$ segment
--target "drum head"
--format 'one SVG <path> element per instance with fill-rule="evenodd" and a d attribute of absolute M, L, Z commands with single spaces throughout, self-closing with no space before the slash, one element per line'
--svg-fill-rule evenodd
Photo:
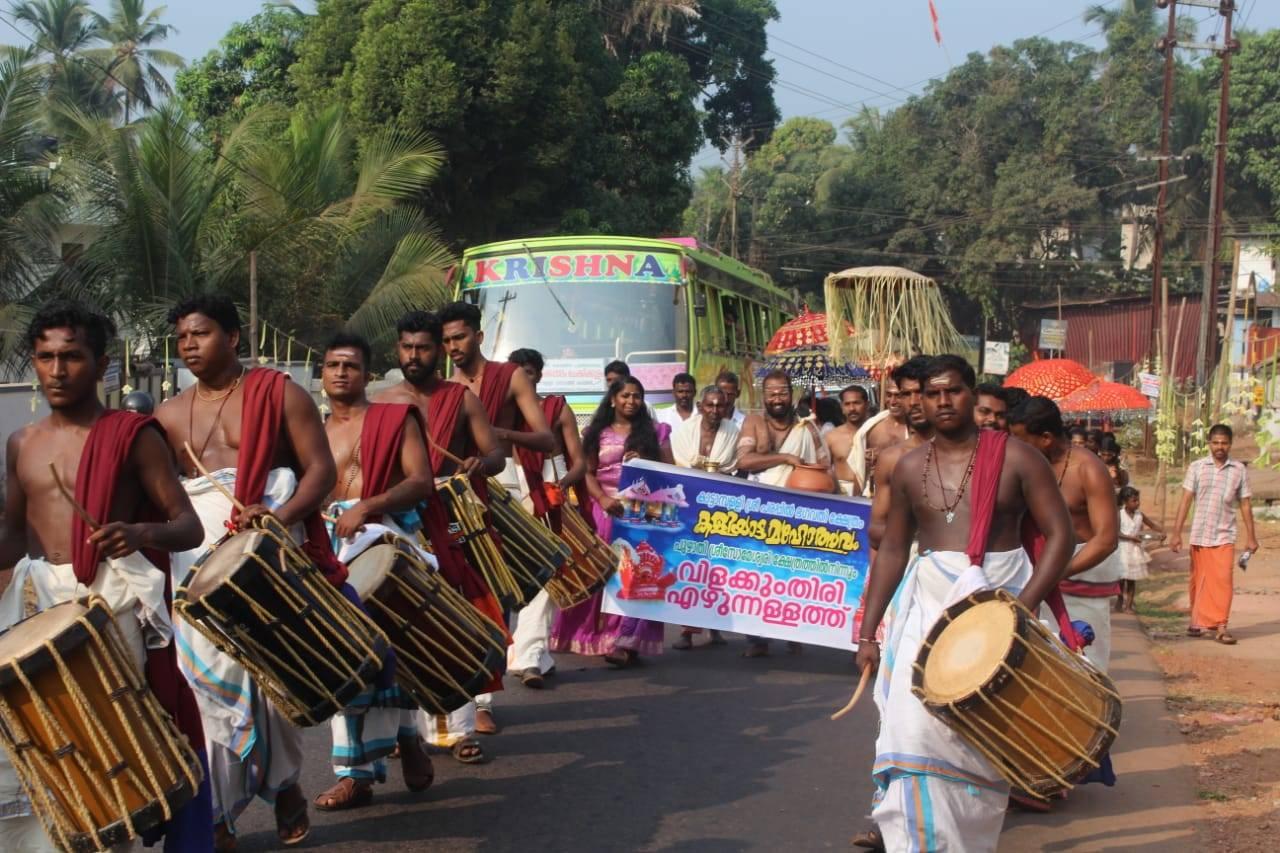
<path fill-rule="evenodd" d="M 346 565 L 349 573 L 347 581 L 363 602 L 375 593 L 388 576 L 396 562 L 399 552 L 394 544 L 382 543 L 368 548 Z"/>
<path fill-rule="evenodd" d="M 228 538 L 214 550 L 206 554 L 196 565 L 194 576 L 187 588 L 187 596 L 191 599 L 199 599 L 220 586 L 240 568 L 252 554 L 264 552 L 269 543 L 273 544 L 262 530 L 247 530 Z"/>
<path fill-rule="evenodd" d="M 928 652 L 924 665 L 923 681 L 924 701 L 935 705 L 957 702 L 971 695 L 992 681 L 1009 654 L 1018 628 L 1016 611 L 1010 604 L 999 600 L 988 600 L 967 607 L 945 626 Z"/>
<path fill-rule="evenodd" d="M 59 604 L 19 622 L 0 635 L 0 686 L 7 685 L 14 677 L 10 666 L 19 665 L 29 675 L 53 662 L 44 644 L 51 639 L 59 653 L 65 655 L 85 642 L 89 635 L 77 625 L 77 620 L 85 616 L 95 629 L 101 631 L 112 618 L 110 612 L 103 606 L 86 607 L 84 603 L 72 601 Z"/>

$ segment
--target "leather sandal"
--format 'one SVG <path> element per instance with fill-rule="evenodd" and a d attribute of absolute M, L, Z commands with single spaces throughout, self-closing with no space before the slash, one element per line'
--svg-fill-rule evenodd
<path fill-rule="evenodd" d="M 333 786 L 316 797 L 314 803 L 317 809 L 324 811 L 339 811 L 353 809 L 369 805 L 373 798 L 373 789 L 372 782 L 351 777 L 343 777 Z M 286 841 L 282 833 L 281 840 Z"/>
<path fill-rule="evenodd" d="M 470 765 L 484 763 L 487 758 L 479 741 L 473 738 L 464 738 L 454 743 L 450 750 L 453 758 L 463 765 Z"/>
<path fill-rule="evenodd" d="M 1215 637 L 1216 642 L 1225 645 L 1237 645 L 1237 640 L 1224 628 L 1218 630 Z"/>

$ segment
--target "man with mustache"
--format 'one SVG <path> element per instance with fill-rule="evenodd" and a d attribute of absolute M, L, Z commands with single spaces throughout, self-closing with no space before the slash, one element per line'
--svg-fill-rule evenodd
<path fill-rule="evenodd" d="M 908 452 L 925 443 L 932 437 L 933 427 L 924 415 L 923 406 L 923 373 L 929 362 L 929 357 L 917 356 L 893 370 L 892 379 L 898 391 L 898 398 L 906 414 L 908 424 L 912 430 L 910 439 L 891 446 L 878 455 L 873 473 L 873 500 L 867 536 L 873 549 L 878 549 L 888 517 L 893 473 L 900 459 Z"/>
<path fill-rule="evenodd" d="M 857 433 L 866 420 L 869 401 L 866 389 L 859 385 L 850 385 L 843 389 L 839 396 L 842 414 L 845 418 L 845 422 L 831 430 L 824 437 L 834 464 L 837 480 L 842 492 L 847 495 L 861 494 L 862 485 L 849 461 Z"/>
<path fill-rule="evenodd" d="M 1004 429 L 1001 425 L 1004 421 L 1008 407 L 1006 402 L 1005 389 L 992 383 L 983 383 L 976 386 L 977 402 L 975 410 L 975 419 L 979 428 Z"/>
<path fill-rule="evenodd" d="M 535 515 L 543 519 L 550 510 L 543 488 L 541 467 L 530 460 L 527 465 L 516 454 L 517 448 L 543 454 L 555 454 L 556 443 L 533 385 L 520 366 L 511 362 L 490 361 L 481 352 L 484 336 L 479 308 L 466 302 L 455 302 L 445 306 L 440 315 L 445 352 L 454 366 L 452 381 L 465 385 L 480 398 L 502 449 L 505 461 L 504 470 L 497 477 L 506 489 L 523 500 L 532 500 Z M 513 644 L 509 651 L 509 667 L 528 687 L 539 687 L 543 677 L 554 672 L 555 663 L 548 649 L 550 630 L 557 610 L 543 589 L 517 613 L 512 621 Z M 486 694 L 477 698 L 483 710 L 488 699 Z M 492 719 L 491 705 L 488 716 Z"/>
<path fill-rule="evenodd" d="M 486 477 L 501 471 L 506 461 L 480 400 L 463 385 L 441 379 L 438 372 L 443 334 L 439 316 L 417 310 L 404 315 L 398 322 L 397 359 L 405 379 L 373 398 L 380 403 L 407 403 L 415 406 L 425 419 L 431 468 L 436 476 L 464 475 L 470 478 L 475 488 L 483 489 Z M 439 522 L 444 509 L 439 500 L 428 501 L 422 509 L 441 572 L 475 606 L 500 624 L 505 622 L 502 610 L 474 567 L 470 566 L 445 529 L 430 522 L 433 517 Z M 483 749 L 473 735 L 497 732 L 488 706 L 478 707 L 474 701 L 447 715 L 424 714 L 426 737 L 429 744 L 450 750 L 454 758 L 467 765 L 484 761 Z M 500 676 L 491 683 L 491 690 L 501 690 Z"/>
<path fill-rule="evenodd" d="M 181 582 L 194 563 L 226 534 L 228 524 L 243 531 L 260 518 L 272 515 L 293 537 L 330 582 L 339 587 L 345 580 L 345 570 L 334 556 L 319 510 L 336 482 L 335 469 L 317 407 L 308 392 L 277 370 L 244 367 L 239 360 L 240 318 L 234 305 L 225 295 L 203 294 L 183 300 L 168 315 L 176 330 L 178 353 L 196 380 L 180 394 L 161 405 L 157 412 L 185 478 L 183 484 L 205 531 L 201 546 L 173 557 L 175 583 Z M 179 661 L 196 694 L 205 725 L 213 785 L 216 849 L 236 849 L 234 821 L 256 796 L 274 805 L 279 841 L 287 847 L 302 842 L 310 830 L 306 799 L 298 782 L 302 760 L 302 732 L 269 702 L 247 670 L 184 620 L 177 619 Z M 222 491 L 232 492 L 245 509 L 239 512 Z"/>
<path fill-rule="evenodd" d="M 910 429 L 899 389 L 891 374 L 883 386 L 885 408 L 878 414 L 865 421 L 856 434 L 848 459 L 856 481 L 862 485 L 862 495 L 869 495 L 872 487 L 870 472 L 874 471 L 877 457 L 883 450 L 910 438 Z"/>
<path fill-rule="evenodd" d="M 71 302 L 53 302 L 39 309 L 25 332 L 34 372 L 50 410 L 49 415 L 9 435 L 6 450 L 5 520 L 0 539 L 0 627 L 6 630 L 27 616 L 26 586 L 34 590 L 37 611 L 92 594 L 101 595 L 113 612 L 127 654 L 195 750 L 202 754 L 204 739 L 195 700 L 177 668 L 165 575 L 169 553 L 195 547 L 202 537 L 200 523 L 179 483 L 171 454 L 157 423 L 149 417 L 103 409 L 96 392 L 108 365 L 107 346 L 116 333 L 112 321 Z M 51 851 L 59 849 L 34 813 L 6 753 L 0 752 L 0 850 Z M 161 827 L 170 849 L 209 849 L 213 839 L 209 784 L 205 781 L 194 798 Z M 61 484 L 100 526 L 93 528 L 76 513 Z"/>

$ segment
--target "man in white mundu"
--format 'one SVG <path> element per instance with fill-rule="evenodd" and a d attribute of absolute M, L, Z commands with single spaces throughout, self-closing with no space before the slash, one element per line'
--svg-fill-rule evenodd
<path fill-rule="evenodd" d="M 726 417 L 728 405 L 724 392 L 714 384 L 703 389 L 697 413 L 683 422 L 673 431 L 670 441 L 675 464 L 688 468 L 703 468 L 725 474 L 733 474 L 737 469 L 738 443 L 740 431 L 736 424 Z"/>
<path fill-rule="evenodd" d="M 186 478 L 184 485 L 204 529 L 204 540 L 199 548 L 173 556 L 172 565 L 175 588 L 195 562 L 232 527 L 243 531 L 261 517 L 272 516 L 301 544 L 305 538 L 309 556 L 333 583 L 344 573 L 333 555 L 319 510 L 336 483 L 335 467 L 317 407 L 307 392 L 278 371 L 261 368 L 246 370 L 237 359 L 241 323 L 233 302 L 220 295 L 197 295 L 181 302 L 170 312 L 169 319 L 175 325 L 178 353 L 197 380 L 179 395 L 162 404 L 157 413 Z M 179 662 L 194 691 L 204 723 L 214 800 L 216 850 L 236 850 L 235 820 L 256 796 L 273 805 L 279 842 L 290 847 L 306 838 L 310 830 L 306 798 L 298 783 L 302 760 L 302 733 L 271 704 L 249 673 L 182 618 L 176 620 Z M 245 508 L 238 512 L 228 496 L 233 495 Z"/>
<path fill-rule="evenodd" d="M 116 331 L 111 321 L 76 304 L 53 302 L 39 309 L 26 332 L 34 370 L 51 414 L 11 434 L 8 443 L 5 519 L 0 542 L 0 630 L 7 630 L 28 616 L 27 588 L 34 592 L 35 613 L 91 594 L 101 596 L 112 612 L 123 643 L 139 673 L 153 686 L 166 677 L 175 687 L 181 684 L 171 656 L 158 652 L 169 647 L 173 636 L 163 570 L 141 552 L 167 552 L 190 547 L 199 541 L 200 525 L 179 485 L 169 448 L 152 418 L 104 408 L 98 400 L 98 384 L 109 363 L 106 350 Z M 5 750 L 0 750 L 0 849 L 8 853 L 35 853 L 59 849 L 36 815 Z M 167 843 L 178 849 L 207 849 L 212 840 L 207 786 L 163 826 Z M 35 648 L 38 637 L 25 644 L 21 629 L 5 639 Z M 198 739 L 198 726 L 185 727 L 179 713 L 176 721 L 183 733 Z M 111 849 L 135 847 L 135 838 Z"/>
<path fill-rule="evenodd" d="M 881 717 L 873 775 L 878 790 L 872 815 L 888 850 L 995 852 L 1010 789 L 987 760 L 929 712 L 912 692 L 912 669 L 923 640 L 944 608 L 981 589 L 1005 588 L 1034 611 L 1058 581 L 1071 553 L 1071 522 L 1046 461 L 1032 448 L 974 424 L 974 371 L 961 357 L 943 355 L 932 360 L 924 371 L 924 413 L 934 427 L 934 439 L 902 456 L 894 471 L 888 522 L 870 577 L 865 617 L 858 640 L 857 667 L 877 672 L 875 698 Z M 1040 561 L 1033 568 L 1019 538 L 1024 514 L 1029 513 L 1047 539 Z M 887 617 L 884 663 L 874 632 Z M 921 554 L 907 567 L 911 539 L 918 534 Z"/>

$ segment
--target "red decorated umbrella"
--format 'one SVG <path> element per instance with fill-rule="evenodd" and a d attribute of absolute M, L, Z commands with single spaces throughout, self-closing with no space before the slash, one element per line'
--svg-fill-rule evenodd
<path fill-rule="evenodd" d="M 1065 414 L 1106 414 L 1114 416 L 1126 413 L 1145 413 L 1151 411 L 1151 400 L 1134 387 L 1118 383 L 1105 381 L 1097 381 L 1078 389 L 1059 402 L 1059 408 Z"/>
<path fill-rule="evenodd" d="M 1005 379 L 1004 386 L 1022 388 L 1033 396 L 1043 396 L 1055 400 L 1061 400 L 1079 389 L 1097 381 L 1096 377 L 1083 365 L 1071 359 L 1046 359 L 1031 362 L 1015 370 Z"/>
<path fill-rule="evenodd" d="M 805 306 L 803 312 L 797 317 L 780 326 L 769 341 L 764 350 L 766 356 L 797 350 L 827 349 L 828 345 L 827 321 L 825 314 L 811 311 Z M 853 326 L 848 326 L 851 334 Z"/>

